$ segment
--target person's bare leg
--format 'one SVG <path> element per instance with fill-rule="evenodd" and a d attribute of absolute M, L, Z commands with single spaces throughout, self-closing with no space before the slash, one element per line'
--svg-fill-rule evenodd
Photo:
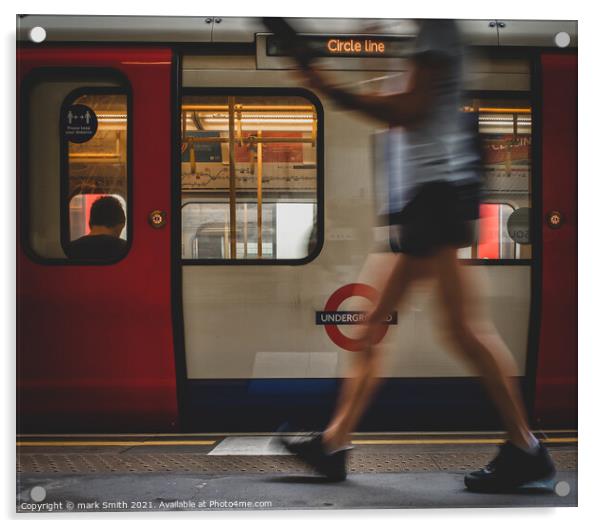
<path fill-rule="evenodd" d="M 500 414 L 508 433 L 510 441 L 522 448 L 529 448 L 531 435 L 528 425 L 525 411 L 516 381 L 517 367 L 511 354 L 497 333 L 492 323 L 476 313 L 475 307 L 477 295 L 467 269 L 462 266 L 457 258 L 456 249 L 450 247 L 440 251 L 435 258 L 436 272 L 441 303 L 445 315 L 450 341 L 460 355 L 477 371 Z"/>
<path fill-rule="evenodd" d="M 373 347 L 369 350 L 356 352 L 351 366 L 343 383 L 335 412 L 323 434 L 324 444 L 331 449 L 336 449 L 349 443 L 351 434 L 380 382 L 378 370 L 380 366 L 380 351 L 377 347 Z"/>
<path fill-rule="evenodd" d="M 416 280 L 427 276 L 430 271 L 430 262 L 426 259 L 421 259 L 400 254 L 382 290 L 380 299 L 367 318 L 362 334 L 364 342 L 364 348 L 360 351 L 354 353 L 354 359 L 349 373 L 344 381 L 334 414 L 323 434 L 324 442 L 327 447 L 335 449 L 348 444 L 350 440 L 350 433 L 354 430 L 380 381 L 378 374 L 381 362 L 381 356 L 380 349 L 373 342 L 374 335 L 386 317 L 402 300 L 412 283 Z"/>

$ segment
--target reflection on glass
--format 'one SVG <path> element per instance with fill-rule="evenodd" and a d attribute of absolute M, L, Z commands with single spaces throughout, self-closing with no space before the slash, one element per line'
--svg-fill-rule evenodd
<path fill-rule="evenodd" d="M 484 259 L 515 259 L 515 243 L 509 236 L 507 227 L 508 223 L 508 219 L 513 211 L 513 208 L 507 204 L 481 204 L 480 227 L 477 249 L 477 258 Z"/>
<path fill-rule="evenodd" d="M 280 202 L 263 204 L 263 220 L 261 242 L 261 258 L 274 259 L 293 259 L 307 257 L 309 240 L 314 223 L 315 209 L 314 204 Z M 187 203 L 182 210 L 182 254 L 184 259 L 230 259 L 230 240 L 231 233 L 230 226 L 229 204 L 219 203 Z M 236 259 L 256 259 L 260 258 L 256 203 L 238 203 L 237 207 L 236 250 Z"/>

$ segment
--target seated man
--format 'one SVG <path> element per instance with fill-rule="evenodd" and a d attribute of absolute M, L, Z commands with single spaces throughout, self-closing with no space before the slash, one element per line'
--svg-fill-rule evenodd
<path fill-rule="evenodd" d="M 90 229 L 89 234 L 71 242 L 66 252 L 70 258 L 109 260 L 118 258 L 126 252 L 126 241 L 119 237 L 125 225 L 125 214 L 119 201 L 111 196 L 103 196 L 95 201 L 91 206 L 89 223 Z"/>

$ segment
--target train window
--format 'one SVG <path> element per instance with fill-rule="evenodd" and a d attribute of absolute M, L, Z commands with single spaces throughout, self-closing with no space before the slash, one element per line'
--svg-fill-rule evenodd
<path fill-rule="evenodd" d="M 67 232 L 63 237 L 64 250 L 71 258 L 114 259 L 123 256 L 127 247 L 127 163 L 127 95 L 104 89 L 91 93 L 82 93 L 68 101 L 69 108 L 89 109 L 97 123 L 96 131 L 91 138 L 84 141 L 65 140 L 67 164 L 66 174 L 68 203 Z M 94 214 L 95 209 L 100 209 L 100 204 L 104 204 L 101 213 Z M 84 246 L 85 250 L 73 249 Z M 83 115 L 86 120 L 88 110 Z"/>
<path fill-rule="evenodd" d="M 182 103 L 182 151 L 181 155 L 182 221 L 182 256 L 184 260 L 205 261 L 304 261 L 315 255 L 319 247 L 319 177 L 320 111 L 317 103 L 299 95 L 201 95 L 196 93 L 184 95 Z"/>
<path fill-rule="evenodd" d="M 263 231 L 261 252 L 259 251 L 257 227 L 257 203 L 237 203 L 237 241 L 236 250 L 238 258 L 253 259 L 263 258 L 300 259 L 311 253 L 312 248 L 307 246 L 313 243 L 311 236 L 316 213 L 314 204 L 285 202 L 263 203 Z M 188 203 L 183 206 L 182 221 L 183 240 L 190 241 L 182 246 L 183 258 L 192 259 L 225 259 L 229 252 L 228 237 L 229 208 L 227 204 L 213 203 Z"/>
<path fill-rule="evenodd" d="M 532 119 L 531 106 L 528 100 L 510 100 L 474 99 L 465 107 L 465 111 L 478 112 L 479 133 L 481 141 L 484 175 L 484 187 L 477 241 L 473 247 L 460 250 L 460 257 L 465 258 L 495 260 L 531 259 L 530 237 L 523 235 L 529 231 L 529 212 L 532 201 L 531 193 L 532 183 Z M 520 230 L 515 228 L 520 223 Z"/>
<path fill-rule="evenodd" d="M 115 221 L 126 219 L 129 212 L 128 189 L 129 185 L 127 153 L 129 140 L 128 113 L 129 98 L 126 81 L 114 73 L 87 71 L 41 70 L 32 74 L 23 84 L 21 110 L 23 116 L 21 159 L 23 178 L 21 215 L 23 243 L 31 256 L 44 262 L 81 263 L 88 261 L 99 264 L 115 262 L 127 252 L 127 240 L 131 239 L 131 228 L 126 227 L 117 234 L 119 223 L 97 233 L 90 231 L 90 218 L 93 202 L 102 197 L 111 197 L 103 203 L 109 203 L 113 211 L 123 215 Z M 89 234 L 102 234 L 104 239 L 111 237 L 109 249 L 94 256 L 87 256 L 87 252 L 71 251 L 73 241 Z M 99 209 L 105 211 L 101 216 L 107 218 L 107 206 L 94 208 L 94 217 L 99 218 Z M 113 238 L 123 240 L 113 245 Z M 114 220 L 118 217 L 109 215 Z"/>

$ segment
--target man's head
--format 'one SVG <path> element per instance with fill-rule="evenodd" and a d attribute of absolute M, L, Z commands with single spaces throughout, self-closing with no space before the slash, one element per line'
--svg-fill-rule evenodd
<path fill-rule="evenodd" d="M 125 225 L 125 214 L 120 203 L 115 197 L 109 196 L 103 196 L 95 201 L 92 205 L 90 212 L 90 218 L 89 222 L 90 228 L 90 234 L 108 234 L 117 237 L 119 237 Z"/>

